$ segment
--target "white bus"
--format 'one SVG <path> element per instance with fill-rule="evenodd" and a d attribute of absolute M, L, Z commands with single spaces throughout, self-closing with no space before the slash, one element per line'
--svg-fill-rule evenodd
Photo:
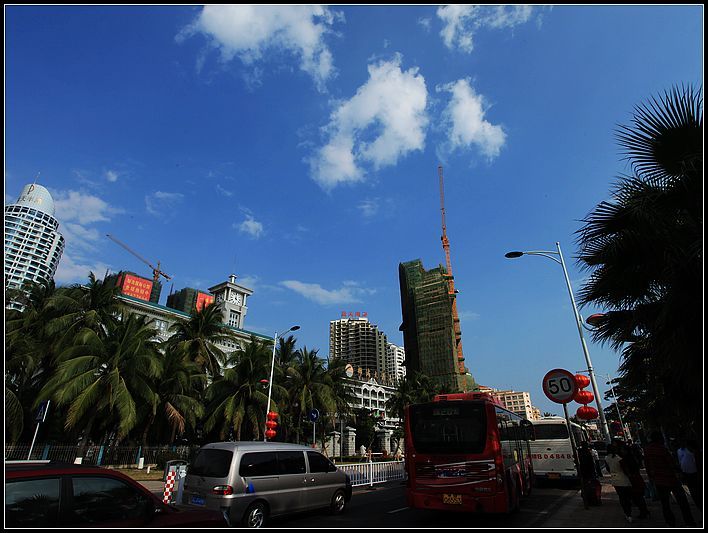
<path fill-rule="evenodd" d="M 531 421 L 534 427 L 535 440 L 530 441 L 531 456 L 535 475 L 537 479 L 560 480 L 577 480 L 577 471 L 575 467 L 571 443 L 565 419 L 560 417 L 549 417 Z M 587 431 L 578 424 L 571 422 L 571 426 L 575 440 L 576 445 L 588 440 Z"/>

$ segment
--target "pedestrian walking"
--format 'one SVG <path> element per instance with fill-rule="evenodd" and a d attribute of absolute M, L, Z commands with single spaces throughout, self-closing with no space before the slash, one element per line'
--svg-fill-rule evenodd
<path fill-rule="evenodd" d="M 592 456 L 595 468 L 596 478 L 600 478 L 604 477 L 602 470 L 602 465 L 599 456 L 599 452 L 594 447 L 590 446 L 590 452 Z"/>
<path fill-rule="evenodd" d="M 618 454 L 621 458 L 620 464 L 623 470 L 627 475 L 630 481 L 632 488 L 632 502 L 637 506 L 640 511 L 638 518 L 643 519 L 648 517 L 649 513 L 644 496 L 646 485 L 640 471 L 640 466 L 631 447 L 625 444 L 619 444 Z"/>
<path fill-rule="evenodd" d="M 625 515 L 627 522 L 632 523 L 632 518 L 631 514 L 632 506 L 632 484 L 621 463 L 622 459 L 618 452 L 618 444 L 609 444 L 607 450 L 607 455 L 605 460 L 610 477 L 610 482 L 619 496 L 620 504 Z"/>
<path fill-rule="evenodd" d="M 695 452 L 697 448 L 695 441 L 689 441 L 683 440 L 681 445 L 677 451 L 678 458 L 683 480 L 688 488 L 694 502 L 698 509 L 702 509 L 701 494 L 701 487 Z"/>
<path fill-rule="evenodd" d="M 647 472 L 654 484 L 659 498 L 661 502 L 663 515 L 667 525 L 674 527 L 676 523 L 675 517 L 671 509 L 670 499 L 672 493 L 679 506 L 685 525 L 694 527 L 696 524 L 691 512 L 685 492 L 677 474 L 677 466 L 673 458 L 665 446 L 660 432 L 655 431 L 650 434 L 649 442 L 644 450 L 644 459 Z"/>
<path fill-rule="evenodd" d="M 601 504 L 601 486 L 596 476 L 595 463 L 589 446 L 587 442 L 581 442 L 578 448 L 578 466 L 581 479 L 581 487 L 583 499 L 586 508 L 590 505 L 596 506 Z"/>

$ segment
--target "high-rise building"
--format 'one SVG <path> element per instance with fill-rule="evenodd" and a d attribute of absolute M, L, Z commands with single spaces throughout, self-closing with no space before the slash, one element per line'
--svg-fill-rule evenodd
<path fill-rule="evenodd" d="M 19 288 L 26 282 L 34 282 L 46 284 L 53 279 L 63 252 L 65 244 L 64 238 L 58 230 L 59 222 L 54 216 L 55 212 L 54 202 L 48 190 L 41 185 L 30 184 L 25 186 L 16 203 L 5 206 L 5 214 L 4 229 L 5 233 L 4 246 L 5 263 L 4 268 L 6 288 Z"/>
<path fill-rule="evenodd" d="M 405 378 L 406 373 L 405 362 L 405 349 L 392 343 L 387 343 L 387 353 L 385 371 L 394 383 L 398 383 Z"/>
<path fill-rule="evenodd" d="M 341 358 L 356 368 L 359 368 L 380 374 L 386 371 L 387 336 L 375 325 L 370 323 L 367 317 L 361 317 L 346 318 L 330 321 L 330 344 L 329 355 L 331 359 Z"/>
<path fill-rule="evenodd" d="M 420 372 L 430 377 L 439 385 L 447 387 L 452 391 L 471 390 L 474 386 L 474 380 L 465 367 L 458 353 L 453 306 L 455 294 L 450 294 L 448 278 L 446 270 L 442 265 L 426 272 L 420 259 L 399 264 L 399 276 L 401 291 L 402 321 L 401 329 L 403 333 L 405 352 L 405 364 L 407 373 Z"/>

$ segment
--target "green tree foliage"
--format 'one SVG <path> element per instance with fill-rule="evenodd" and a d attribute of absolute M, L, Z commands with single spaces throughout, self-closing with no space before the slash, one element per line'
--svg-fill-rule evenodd
<path fill-rule="evenodd" d="M 635 108 L 631 126 L 619 126 L 618 139 L 634 175 L 619 177 L 610 200 L 602 202 L 584 219 L 584 226 L 578 231 L 579 263 L 592 274 L 580 293 L 580 303 L 599 306 L 607 310 L 594 335 L 595 340 L 608 343 L 623 354 L 616 392 L 639 417 L 652 425 L 700 434 L 703 408 L 702 286 L 703 132 L 701 90 L 688 86 L 667 93 Z"/>

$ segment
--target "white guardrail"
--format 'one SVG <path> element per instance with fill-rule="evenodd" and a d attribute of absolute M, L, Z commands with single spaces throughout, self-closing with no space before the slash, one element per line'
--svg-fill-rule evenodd
<path fill-rule="evenodd" d="M 403 461 L 390 461 L 386 462 L 371 462 L 347 464 L 337 464 L 338 468 L 348 474 L 351 481 L 352 486 L 356 486 L 371 485 L 384 482 L 405 479 L 405 470 Z"/>

